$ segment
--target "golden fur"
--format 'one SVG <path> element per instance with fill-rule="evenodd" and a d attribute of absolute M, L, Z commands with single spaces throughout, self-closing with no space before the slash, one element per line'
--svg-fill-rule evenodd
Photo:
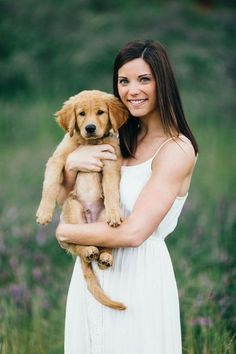
<path fill-rule="evenodd" d="M 120 126 L 125 123 L 128 117 L 128 113 L 121 102 L 115 96 L 99 91 L 93 90 L 91 91 L 84 91 L 70 98 L 56 114 L 58 124 L 68 132 L 47 163 L 43 185 L 42 198 L 37 213 L 37 222 L 44 225 L 51 222 L 58 195 L 60 190 L 63 177 L 63 172 L 68 154 L 75 150 L 80 144 L 109 144 L 113 146 L 116 152 L 117 160 L 103 160 L 104 166 L 102 172 L 78 172 L 73 192 L 71 192 L 62 206 L 63 218 L 65 223 L 82 223 L 106 220 L 109 225 L 115 227 L 121 223 L 122 219 L 119 204 L 119 189 L 121 158 L 117 136 L 115 134 Z M 122 310 L 126 308 L 123 304 L 111 300 L 105 295 L 98 282 L 92 268 L 91 262 L 96 259 L 100 268 L 104 269 L 112 265 L 112 250 L 90 246 L 81 246 L 73 244 L 61 243 L 61 246 L 67 250 L 71 254 L 80 256 L 82 268 L 87 284 L 89 290 L 98 301 L 105 305 L 115 309 Z"/>

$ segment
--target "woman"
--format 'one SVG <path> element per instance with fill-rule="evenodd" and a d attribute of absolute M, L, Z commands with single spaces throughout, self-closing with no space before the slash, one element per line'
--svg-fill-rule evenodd
<path fill-rule="evenodd" d="M 117 228 L 112 228 L 104 223 L 98 223 L 81 225 L 59 224 L 57 231 L 58 240 L 87 245 L 114 247 L 114 267 L 103 272 L 93 265 L 102 287 L 107 295 L 116 300 L 122 301 L 127 307 L 127 311 L 119 312 L 105 307 L 92 298 L 86 287 L 80 268 L 80 263 L 77 258 L 68 294 L 65 333 L 65 354 L 72 354 L 177 354 L 181 353 L 181 334 L 178 296 L 175 278 L 170 257 L 165 242 L 165 237 L 174 230 L 187 196 L 198 150 L 197 144 L 185 119 L 175 79 L 165 51 L 160 43 L 152 41 L 136 41 L 130 43 L 121 50 L 116 59 L 114 69 L 114 93 L 130 111 L 129 121 L 120 129 L 119 135 L 123 161 L 120 189 L 121 204 L 126 220 Z M 89 146 L 79 148 L 68 157 L 65 175 L 65 185 L 68 191 L 74 183 L 76 170 L 101 170 L 103 159 L 115 159 L 114 152 L 109 145 Z"/>

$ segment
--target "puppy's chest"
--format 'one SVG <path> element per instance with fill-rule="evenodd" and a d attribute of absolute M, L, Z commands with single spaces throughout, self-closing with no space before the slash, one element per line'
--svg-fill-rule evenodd
<path fill-rule="evenodd" d="M 104 208 L 103 198 L 102 181 L 102 174 L 97 172 L 93 172 L 87 173 L 83 172 L 79 172 L 76 181 L 75 185 L 74 192 L 79 200 L 83 206 L 87 222 L 95 222 L 98 218 L 101 212 Z"/>
<path fill-rule="evenodd" d="M 88 173 L 84 172 L 79 172 L 77 176 L 77 177 L 75 185 L 75 193 L 80 201 L 85 201 L 90 202 L 103 198 L 102 185 L 102 174 L 98 172 L 92 172 Z"/>

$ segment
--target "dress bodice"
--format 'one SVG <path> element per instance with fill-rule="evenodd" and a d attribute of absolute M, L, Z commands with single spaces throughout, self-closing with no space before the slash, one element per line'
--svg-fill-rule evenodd
<path fill-rule="evenodd" d="M 156 154 L 151 158 L 142 163 L 132 166 L 122 166 L 121 170 L 120 193 L 121 207 L 125 217 L 127 217 L 132 211 L 136 201 L 139 195 L 146 183 L 150 177 L 152 172 L 152 162 Z M 164 239 L 167 235 L 174 231 L 178 221 L 179 216 L 181 212 L 187 197 L 187 193 L 184 197 L 177 197 L 172 205 L 170 209 L 153 234 L 148 239 L 159 238 Z"/>

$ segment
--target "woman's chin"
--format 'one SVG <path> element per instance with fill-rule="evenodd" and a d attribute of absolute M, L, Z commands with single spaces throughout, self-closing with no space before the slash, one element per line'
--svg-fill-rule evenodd
<path fill-rule="evenodd" d="M 142 109 L 134 108 L 131 109 L 129 109 L 130 112 L 133 117 L 137 117 L 138 118 L 146 115 L 148 113 Z"/>

